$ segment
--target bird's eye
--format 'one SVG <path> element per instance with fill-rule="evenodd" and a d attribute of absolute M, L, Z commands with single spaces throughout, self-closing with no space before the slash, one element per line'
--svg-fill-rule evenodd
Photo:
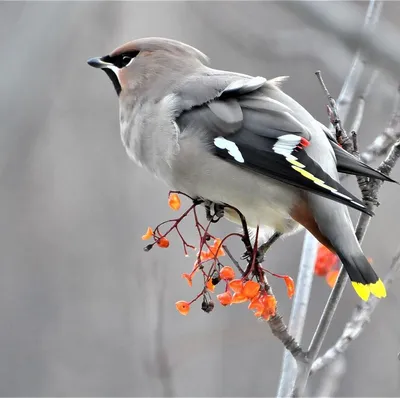
<path fill-rule="evenodd" d="M 132 58 L 128 56 L 124 56 L 123 55 L 122 60 L 121 64 L 123 68 L 124 67 L 128 65 L 132 59 Z"/>
<path fill-rule="evenodd" d="M 133 51 L 126 53 L 117 55 L 112 57 L 108 56 L 103 57 L 103 60 L 111 63 L 115 66 L 120 69 L 125 67 L 128 66 L 139 53 L 139 51 Z"/>

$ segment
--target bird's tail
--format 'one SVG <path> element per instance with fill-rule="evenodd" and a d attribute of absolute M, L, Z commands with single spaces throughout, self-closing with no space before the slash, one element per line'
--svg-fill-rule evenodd
<path fill-rule="evenodd" d="M 386 297 L 386 290 L 384 285 L 377 275 L 363 252 L 361 247 L 356 237 L 350 217 L 347 209 L 344 205 L 330 201 L 313 195 L 309 197 L 310 204 L 313 211 L 313 215 L 318 226 L 318 228 L 314 234 L 319 241 L 337 254 L 349 276 L 353 287 L 360 298 L 366 301 L 371 294 L 379 298 Z"/>
<path fill-rule="evenodd" d="M 367 259 L 362 253 L 355 255 L 344 255 L 337 253 L 345 269 L 348 274 L 354 289 L 358 295 L 362 300 L 367 301 L 371 293 L 378 298 L 382 298 L 386 297 L 386 290 L 383 283 L 376 273 Z"/>

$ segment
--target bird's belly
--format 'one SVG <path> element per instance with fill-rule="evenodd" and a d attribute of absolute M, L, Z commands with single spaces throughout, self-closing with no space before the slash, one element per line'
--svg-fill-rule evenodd
<path fill-rule="evenodd" d="M 244 215 L 249 226 L 253 228 L 257 226 L 269 227 L 275 231 L 287 234 L 298 228 L 298 224 L 290 216 L 290 211 L 299 196 L 299 192 L 296 188 L 272 179 L 249 172 L 239 167 L 212 156 L 204 154 L 202 157 L 194 156 L 189 161 L 185 160 L 181 163 L 178 159 L 173 165 L 174 177 L 170 183 L 174 188 L 182 191 L 193 197 L 200 197 L 216 203 L 225 203 L 238 209 Z M 233 210 L 226 209 L 226 218 L 240 225 L 240 220 Z"/>

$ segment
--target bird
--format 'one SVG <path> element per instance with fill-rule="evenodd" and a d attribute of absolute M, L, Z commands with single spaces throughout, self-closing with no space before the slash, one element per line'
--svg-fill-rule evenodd
<path fill-rule="evenodd" d="M 104 56 L 91 58 L 86 62 L 91 66 L 103 70 L 111 80 L 119 102 L 120 137 L 127 154 L 136 164 L 171 188 L 216 205 L 228 205 L 239 209 L 251 228 L 264 227 L 274 239 L 292 235 L 305 228 L 322 244 L 339 257 L 358 296 L 365 301 L 372 295 L 378 298 L 386 297 L 385 286 L 366 257 L 357 239 L 349 213 L 349 207 L 372 216 L 373 212 L 358 198 L 341 185 L 338 173 L 343 173 L 387 181 L 396 182 L 343 149 L 327 127 L 318 121 L 298 102 L 282 90 L 287 76 L 268 78 L 212 68 L 210 58 L 197 48 L 178 40 L 160 37 L 145 37 L 128 41 Z M 228 208 L 224 216 L 231 222 L 240 224 L 239 216 Z"/>

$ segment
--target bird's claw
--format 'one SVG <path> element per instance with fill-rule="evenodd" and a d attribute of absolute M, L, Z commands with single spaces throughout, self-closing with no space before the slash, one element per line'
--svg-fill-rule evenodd
<path fill-rule="evenodd" d="M 206 216 L 207 220 L 211 222 L 212 223 L 217 223 L 220 219 L 224 217 L 224 207 L 223 205 L 206 200 L 205 202 Z M 211 209 L 213 206 L 213 213 L 211 213 Z"/>

